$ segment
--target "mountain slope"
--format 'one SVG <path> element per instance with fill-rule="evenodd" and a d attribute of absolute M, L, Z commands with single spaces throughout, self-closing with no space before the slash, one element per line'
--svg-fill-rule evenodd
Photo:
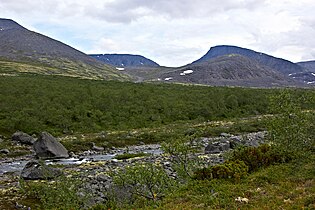
<path fill-rule="evenodd" d="M 160 65 L 155 62 L 151 60 L 140 55 L 122 54 L 91 54 L 90 56 L 98 60 L 111 65 L 122 68 L 129 67 L 157 67 Z"/>
<path fill-rule="evenodd" d="M 167 81 L 185 83 L 191 83 L 212 85 L 221 86 L 229 85 L 234 86 L 268 87 L 281 86 L 296 86 L 303 85 L 290 78 L 266 66 L 262 65 L 258 62 L 254 60 L 244 56 L 234 54 L 232 55 L 227 55 L 218 57 L 205 61 L 200 61 L 177 69 L 172 72 L 169 72 L 162 75 L 162 80 Z"/>
<path fill-rule="evenodd" d="M 306 61 L 302 62 L 298 62 L 297 64 L 302 67 L 308 70 L 309 71 L 315 72 L 315 61 Z"/>
<path fill-rule="evenodd" d="M 234 46 L 223 45 L 219 46 L 211 47 L 210 49 L 204 56 L 197 60 L 193 62 L 193 64 L 198 63 L 224 55 L 237 54 L 250 58 L 258 62 L 259 64 L 264 65 L 268 67 L 286 75 L 288 75 L 292 73 L 296 73 L 305 71 L 306 70 L 302 67 L 296 64 L 286 60 L 279 58 L 274 57 L 263 53 L 258 52 L 244 48 Z"/>
<path fill-rule="evenodd" d="M 20 71 L 45 74 L 53 74 L 70 76 L 88 78 L 111 79 L 126 79 L 126 75 L 122 75 L 113 68 L 98 61 L 75 49 L 67 45 L 43 35 L 28 30 L 12 20 L 6 19 L 0 19 L 0 60 L 2 64 L 13 67 L 16 66 Z M 23 68 L 23 66 L 35 66 L 39 68 Z"/>

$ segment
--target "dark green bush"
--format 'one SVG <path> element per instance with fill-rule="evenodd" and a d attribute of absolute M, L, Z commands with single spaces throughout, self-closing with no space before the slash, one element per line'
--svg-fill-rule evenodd
<path fill-rule="evenodd" d="M 237 160 L 235 161 L 226 161 L 225 163 L 221 164 L 220 164 L 206 168 L 198 169 L 200 170 L 195 171 L 194 176 L 194 178 L 199 180 L 214 179 L 232 179 L 237 181 L 246 176 L 248 172 L 248 166 L 242 161 Z"/>
<path fill-rule="evenodd" d="M 249 168 L 249 172 L 251 172 L 256 170 L 262 167 L 266 167 L 272 164 L 278 163 L 282 163 L 290 161 L 293 157 L 294 156 L 290 153 L 278 150 L 271 146 L 266 144 L 264 144 L 257 147 L 241 147 L 233 151 L 231 156 L 228 160 L 235 161 L 243 161 Z"/>
<path fill-rule="evenodd" d="M 149 156 L 149 154 L 145 153 L 126 153 L 124 154 L 117 155 L 116 154 L 115 159 L 121 160 L 128 159 L 132 158 L 139 157 Z"/>

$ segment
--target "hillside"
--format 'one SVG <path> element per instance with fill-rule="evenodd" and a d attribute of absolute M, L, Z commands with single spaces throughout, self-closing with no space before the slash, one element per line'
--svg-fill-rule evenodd
<path fill-rule="evenodd" d="M 219 86 L 237 86 L 260 87 L 268 87 L 291 86 L 297 86 L 304 85 L 266 66 L 260 64 L 256 61 L 244 56 L 233 54 L 235 55 L 229 55 L 217 57 L 206 61 L 193 63 L 179 68 L 162 68 L 150 70 L 152 76 L 159 77 L 160 81 L 168 82 L 185 83 L 201 84 Z M 138 69 L 137 74 L 143 76 L 147 76 Z"/>
<path fill-rule="evenodd" d="M 308 70 L 309 71 L 315 72 L 315 61 L 306 61 L 302 62 L 298 62 L 297 64 L 302 67 Z"/>
<path fill-rule="evenodd" d="M 266 66 L 279 72 L 286 75 L 293 73 L 296 73 L 305 71 L 305 69 L 299 65 L 291 62 L 287 60 L 281 58 L 277 58 L 263 53 L 254 51 L 249 49 L 234 46 L 223 45 L 219 46 L 211 47 L 210 49 L 204 56 L 197 60 L 192 63 L 194 64 L 199 63 L 208 60 L 224 55 L 237 54 L 250 58 L 254 60 L 260 64 Z"/>
<path fill-rule="evenodd" d="M 122 80 L 127 78 L 126 76 L 122 76 L 117 70 L 96 60 L 77 50 L 67 45 L 43 35 L 28 30 L 12 20 L 6 19 L 0 19 L 0 53 L 1 73 L 12 73 L 16 69 L 20 72 L 27 72 L 45 74 L 52 74 L 87 78 L 110 79 L 118 79 Z"/>
<path fill-rule="evenodd" d="M 90 56 L 94 58 L 107 64 L 113 65 L 113 66 L 122 68 L 143 67 L 157 67 L 160 65 L 155 62 L 145 57 L 140 55 L 122 54 L 91 54 Z"/>

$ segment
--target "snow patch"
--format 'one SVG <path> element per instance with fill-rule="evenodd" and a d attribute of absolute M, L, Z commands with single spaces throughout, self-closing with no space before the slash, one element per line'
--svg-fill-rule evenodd
<path fill-rule="evenodd" d="M 314 77 L 315 77 L 315 73 L 311 73 Z"/>
<path fill-rule="evenodd" d="M 107 61 L 110 61 L 108 60 L 110 59 L 106 58 Z"/>
<path fill-rule="evenodd" d="M 165 81 L 169 81 L 173 79 L 172 77 L 169 77 L 164 79 Z"/>
<path fill-rule="evenodd" d="M 186 70 L 183 72 L 179 74 L 182 76 L 189 74 L 192 74 L 193 72 L 193 70 Z"/>
<path fill-rule="evenodd" d="M 313 82 L 307 82 L 307 84 L 315 84 L 315 81 L 311 81 Z"/>
<path fill-rule="evenodd" d="M 117 70 L 122 71 L 126 69 L 124 68 L 122 68 L 116 67 Z"/>
<path fill-rule="evenodd" d="M 141 65 L 144 65 L 143 62 L 140 62 Z"/>

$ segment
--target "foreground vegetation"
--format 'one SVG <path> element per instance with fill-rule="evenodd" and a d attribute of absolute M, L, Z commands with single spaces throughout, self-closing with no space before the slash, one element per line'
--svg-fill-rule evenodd
<path fill-rule="evenodd" d="M 159 84 L 140 84 L 83 80 L 59 77 L 31 76 L 27 75 L 18 77 L 0 77 L 0 87 L 2 91 L 0 95 L 0 133 L 8 135 L 18 129 L 33 134 L 46 130 L 58 135 L 63 133 L 68 135 L 61 140 L 70 151 L 81 151 L 90 147 L 92 140 L 99 145 L 109 147 L 130 144 L 163 142 L 163 149 L 177 175 L 175 179 L 167 174 L 160 163 L 135 164 L 109 172 L 115 186 L 106 192 L 107 200 L 97 205 L 89 205 L 88 201 L 92 195 L 82 189 L 82 183 L 73 173 L 71 177 L 62 177 L 53 181 L 33 182 L 20 182 L 21 190 L 10 193 L 22 195 L 22 203 L 36 209 L 78 209 L 82 208 L 101 209 L 315 209 L 315 203 L 315 150 L 314 113 L 315 103 L 313 90 L 248 89 L 240 88 L 206 87 Z M 226 155 L 224 163 L 217 165 L 204 165 L 197 139 L 201 137 L 217 136 L 222 132 L 237 134 L 268 129 L 269 135 L 266 145 L 262 145 L 256 148 L 240 147 Z M 145 154 L 127 154 L 118 158 L 126 159 Z M 120 196 L 121 191 L 128 197 Z M 6 146 L 11 146 L 5 141 Z"/>

